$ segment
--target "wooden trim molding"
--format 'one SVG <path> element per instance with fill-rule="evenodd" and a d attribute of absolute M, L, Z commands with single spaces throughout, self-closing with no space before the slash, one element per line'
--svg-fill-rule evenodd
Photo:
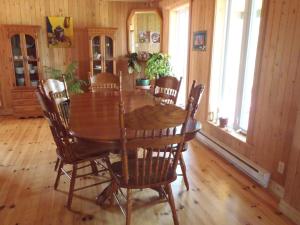
<path fill-rule="evenodd" d="M 285 191 L 284 187 L 283 187 L 273 180 L 271 180 L 268 188 L 271 193 L 278 199 L 282 199 L 284 197 Z"/>
<path fill-rule="evenodd" d="M 282 199 L 280 202 L 278 207 L 280 211 L 293 221 L 295 223 L 298 225 L 300 225 L 300 212 L 295 209 Z"/>

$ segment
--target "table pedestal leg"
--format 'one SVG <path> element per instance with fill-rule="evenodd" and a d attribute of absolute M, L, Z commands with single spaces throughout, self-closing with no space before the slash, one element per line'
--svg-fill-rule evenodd
<path fill-rule="evenodd" d="M 118 190 L 118 186 L 114 183 L 116 182 L 113 182 L 107 186 L 97 197 L 96 199 L 96 203 L 101 206 L 105 206 L 106 205 L 106 201 L 108 200 L 110 201 L 110 205 L 112 205 L 114 198 L 114 192 L 115 194 Z"/>

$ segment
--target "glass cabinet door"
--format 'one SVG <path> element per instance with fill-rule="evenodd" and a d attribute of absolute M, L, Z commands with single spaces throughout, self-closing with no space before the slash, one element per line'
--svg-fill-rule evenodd
<path fill-rule="evenodd" d="M 113 56 L 114 58 L 113 51 L 113 39 L 111 37 L 105 36 L 105 67 L 105 72 L 113 73 L 114 71 L 113 69 L 114 65 Z"/>
<path fill-rule="evenodd" d="M 93 75 L 98 74 L 96 73 L 101 73 L 102 71 L 103 70 L 101 60 L 102 62 L 101 45 L 101 37 L 99 36 L 95 36 L 92 40 L 92 61 Z"/>
<path fill-rule="evenodd" d="M 10 38 L 11 44 L 11 48 L 13 56 L 12 60 L 13 62 L 14 72 L 15 76 L 16 86 L 25 86 L 25 77 L 24 62 L 24 58 L 22 52 L 21 35 L 19 34 L 15 34 Z"/>
<path fill-rule="evenodd" d="M 27 69 L 28 71 L 30 84 L 28 85 L 35 87 L 38 85 L 39 76 L 38 71 L 38 59 L 37 55 L 36 42 L 35 38 L 30 35 L 26 34 L 25 35 L 26 55 Z"/>

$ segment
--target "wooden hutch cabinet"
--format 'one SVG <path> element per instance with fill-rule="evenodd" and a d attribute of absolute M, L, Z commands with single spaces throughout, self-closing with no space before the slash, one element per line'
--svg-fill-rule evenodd
<path fill-rule="evenodd" d="M 116 73 L 115 46 L 116 38 L 116 34 L 117 28 L 88 28 L 89 46 L 90 73 L 90 76 L 94 76 L 99 73 L 103 72 Z"/>
<path fill-rule="evenodd" d="M 11 92 L 11 97 L 13 113 L 16 117 L 24 118 L 29 117 L 41 116 L 42 112 L 35 96 L 35 90 L 41 77 L 41 69 L 39 53 L 39 38 L 40 26 L 11 25 L 5 25 L 4 29 L 6 33 L 7 41 L 7 55 L 3 56 L 8 58 L 9 64 L 6 73 L 10 76 Z"/>

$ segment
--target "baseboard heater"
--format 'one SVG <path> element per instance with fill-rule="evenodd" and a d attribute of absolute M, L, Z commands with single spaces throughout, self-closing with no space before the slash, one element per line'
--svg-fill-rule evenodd
<path fill-rule="evenodd" d="M 199 131 L 196 136 L 197 140 L 204 144 L 231 163 L 237 168 L 246 174 L 258 183 L 264 187 L 267 188 L 270 180 L 270 172 L 269 172 L 263 168 L 256 164 L 252 162 L 244 156 L 240 155 L 242 154 L 237 153 L 219 141 L 202 131 Z"/>

